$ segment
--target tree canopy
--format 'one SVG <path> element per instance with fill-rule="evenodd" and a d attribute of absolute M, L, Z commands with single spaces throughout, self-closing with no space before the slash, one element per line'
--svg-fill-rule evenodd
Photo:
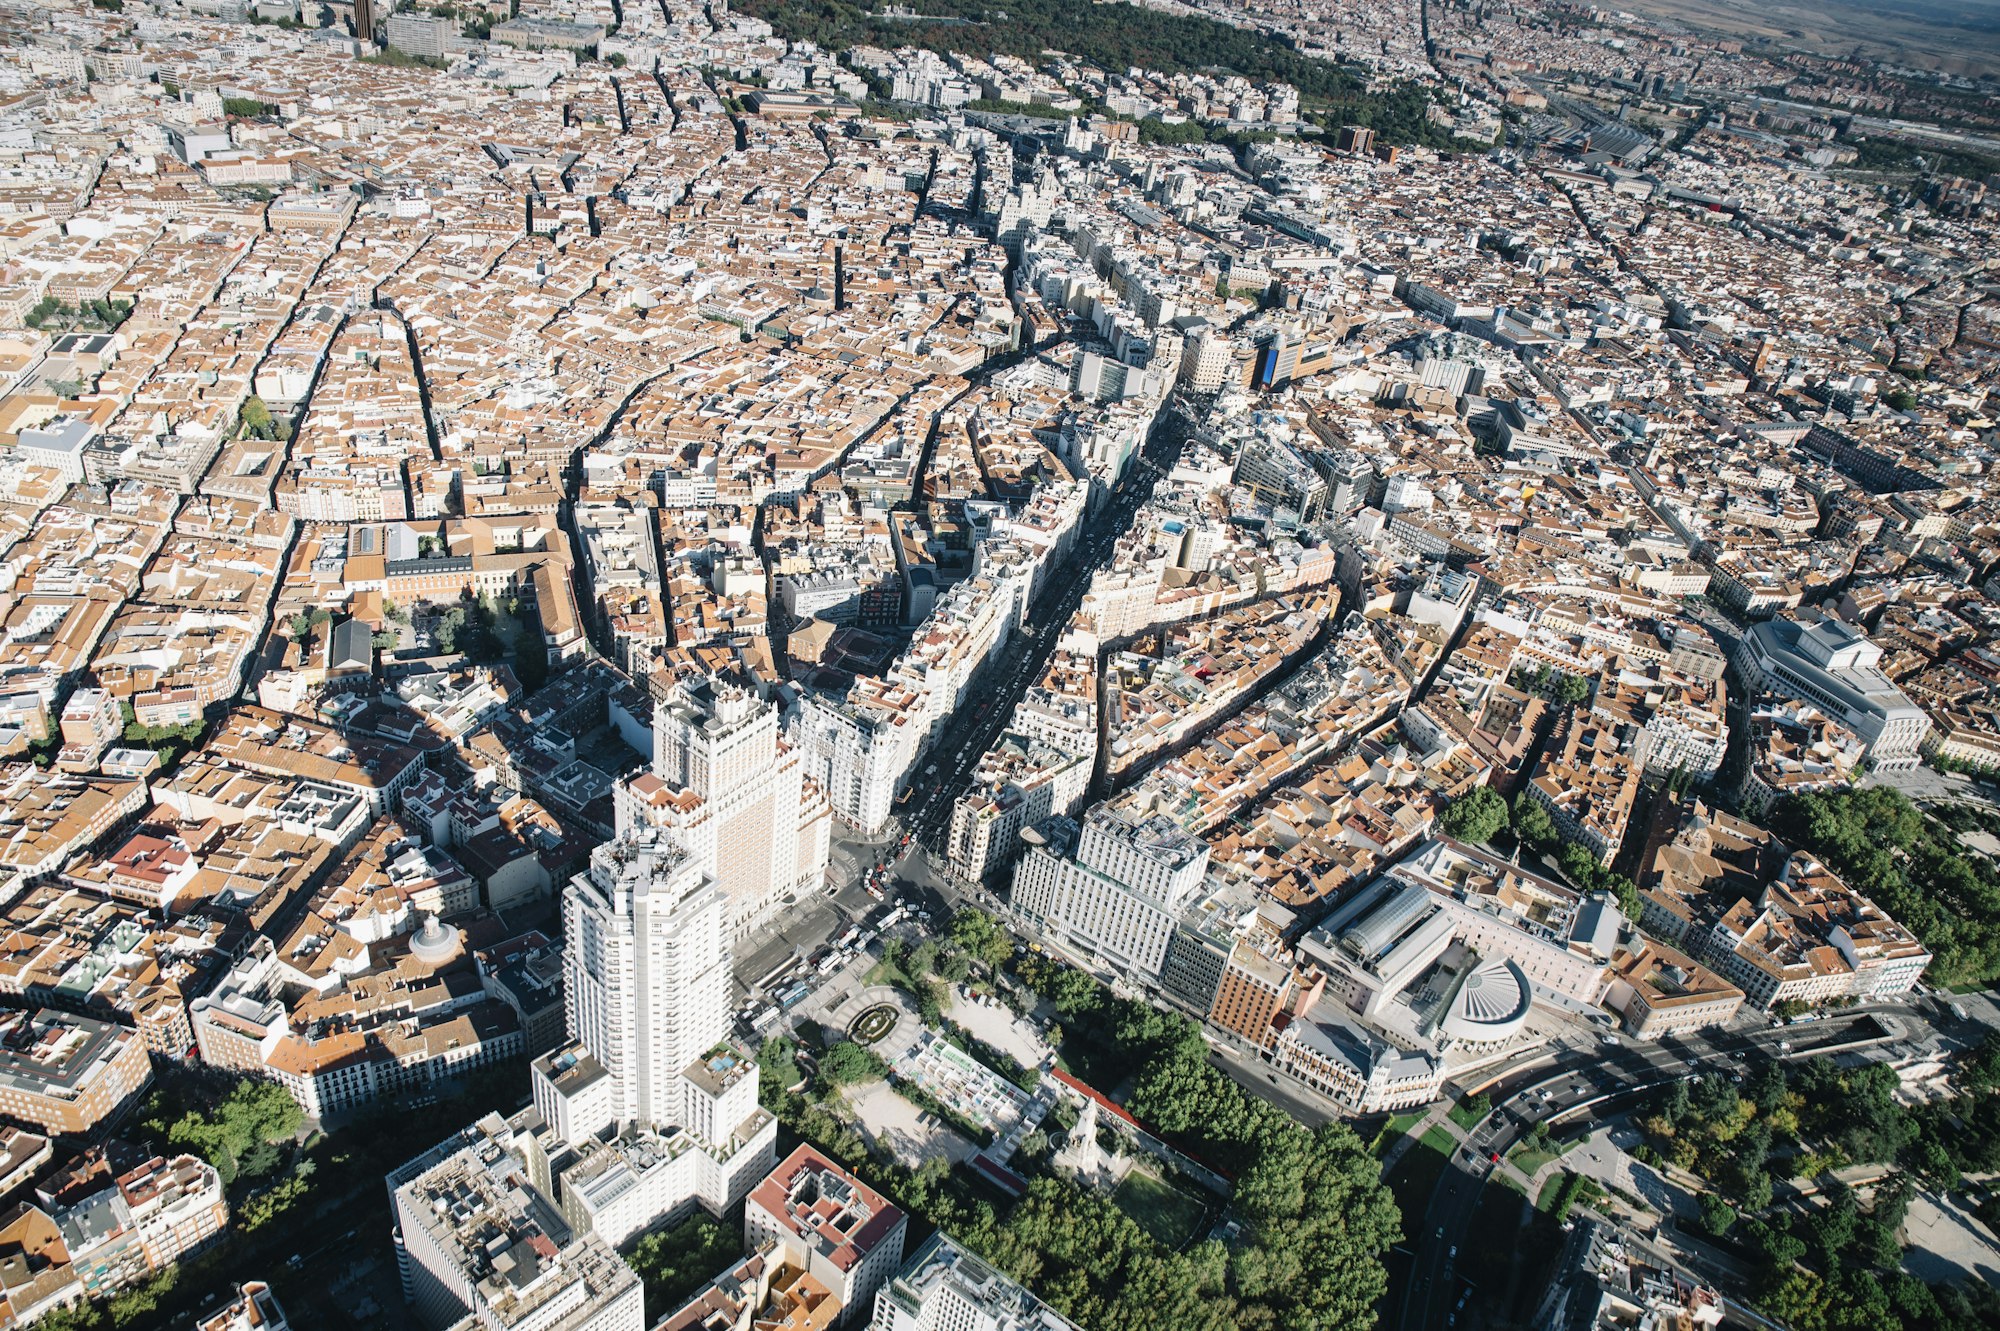
<path fill-rule="evenodd" d="M 251 395 L 245 399 L 240 410 L 240 421 L 247 436 L 254 439 L 267 440 L 274 438 L 274 420 L 267 406 L 259 396 Z"/>
<path fill-rule="evenodd" d="M 1643 1122 L 1649 1139 L 1639 1154 L 1662 1158 L 1705 1179 L 1712 1186 L 1701 1202 L 1702 1225 L 1713 1235 L 1726 1234 L 1758 1259 L 1755 1287 L 1763 1312 L 1795 1328 L 1897 1331 L 1965 1331 L 2000 1313 L 2000 1300 L 1977 1284 L 1929 1286 L 1902 1271 L 1900 1227 L 1917 1186 L 1953 1190 L 1964 1172 L 1987 1173 L 2000 1165 L 2000 1033 L 1959 1059 L 1952 1097 L 1908 1107 L 1897 1099 L 1898 1076 L 1884 1063 L 1843 1069 L 1827 1058 L 1764 1065 L 1740 1087 L 1720 1079 L 1672 1084 L 1657 1112 Z M 1824 1205 L 1802 1211 L 1790 1205 L 1773 1205 L 1774 1181 L 1819 1179 Z M 1840 1183 L 1833 1172 L 1848 1165 L 1889 1165 L 1895 1168 L 1864 1197 Z"/>
<path fill-rule="evenodd" d="M 305 1122 L 303 1112 L 287 1091 L 276 1082 L 243 1077 L 210 1110 L 189 1109 L 171 1123 L 150 1125 L 170 1146 L 201 1156 L 218 1171 L 225 1183 L 272 1173 L 283 1161 L 279 1146 L 294 1139 Z"/>
<path fill-rule="evenodd" d="M 1460 841 L 1475 842 L 1488 842 L 1509 824 L 1509 811 L 1503 798 L 1489 787 L 1479 786 L 1452 801 L 1439 819 L 1439 828 L 1445 835 Z"/>
<path fill-rule="evenodd" d="M 1087 975 L 1031 953 L 1013 963 L 1019 978 L 1061 1010 L 1058 1040 L 1068 1066 L 1105 1088 L 1137 1079 L 1128 1107 L 1183 1149 L 1238 1179 L 1230 1205 L 1246 1232 L 1231 1244 L 1199 1239 L 1178 1252 L 1155 1240 L 1112 1199 L 1039 1171 L 1045 1142 L 1016 1156 L 1015 1165 L 1031 1177 L 1027 1194 L 1012 1202 L 938 1159 L 914 1171 L 876 1158 L 844 1114 L 827 1065 L 847 1046 L 836 1044 L 821 1057 L 821 1076 L 801 1095 L 773 1091 L 768 1071 L 791 1069 L 791 1048 L 781 1040 L 766 1043 L 763 1097 L 785 1125 L 858 1173 L 899 1204 L 1026 1285 L 1087 1331 L 1276 1331 L 1287 1326 L 1359 1331 L 1374 1324 L 1374 1304 L 1387 1286 L 1382 1256 L 1400 1235 L 1400 1219 L 1374 1159 L 1344 1123 L 1308 1130 L 1208 1067 L 1198 1026 L 1184 1018 L 1114 994 Z M 959 951 L 998 954 L 984 923 L 955 923 L 950 948 L 917 948 L 928 964 Z M 893 959 L 905 967 L 918 962 L 916 952 Z"/>
<path fill-rule="evenodd" d="M 1074 1034 L 1064 1048 L 1066 1058 L 1078 1043 L 1096 1043 L 1098 1053 L 1071 1063 L 1095 1064 L 1104 1083 L 1130 1069 L 1136 1079 L 1126 1107 L 1141 1121 L 1206 1164 L 1237 1177 L 1231 1207 L 1250 1229 L 1250 1240 L 1221 1258 L 1222 1292 L 1206 1296 L 1212 1308 L 1231 1308 L 1232 1325 L 1372 1326 L 1375 1303 L 1387 1286 L 1381 1255 L 1401 1236 L 1401 1219 L 1373 1158 L 1348 1126 L 1336 1122 L 1310 1132 L 1274 1106 L 1249 1094 L 1209 1064 L 1199 1026 L 1187 1018 L 1115 996 L 1083 973 L 1043 963 L 1023 971 L 1054 1003 Z M 1115 1319 L 1089 1325 L 1128 1326 Z"/>
<path fill-rule="evenodd" d="M 741 1232 L 698 1210 L 690 1218 L 672 1227 L 648 1232 L 636 1240 L 627 1260 L 644 1284 L 648 1324 L 661 1320 L 684 1304 L 688 1298 L 741 1256 Z"/>
<path fill-rule="evenodd" d="M 820 1074 L 829 1085 L 838 1087 L 880 1078 L 887 1074 L 887 1067 L 881 1057 L 858 1043 L 843 1041 L 825 1052 L 820 1061 Z"/>
<path fill-rule="evenodd" d="M 1934 827 L 1903 794 L 1885 786 L 1798 795 L 1780 804 L 1772 819 L 1773 830 L 1789 844 L 1808 850 L 1919 937 L 1935 956 L 1928 971 L 1931 980 L 1948 986 L 2000 978 L 2000 872 L 1987 858 L 1965 855 L 1945 828 Z"/>
<path fill-rule="evenodd" d="M 1136 66 L 1165 72 L 1233 73 L 1252 80 L 1289 82 L 1300 91 L 1303 111 L 1331 126 L 1350 123 L 1373 127 L 1384 142 L 1445 148 L 1464 147 L 1427 117 L 1432 100 L 1425 88 L 1407 81 L 1376 90 L 1361 70 L 1300 53 L 1281 40 L 1257 30 L 1198 16 L 1088 0 L 1020 0 L 998 7 L 979 0 L 923 0 L 920 9 L 927 15 L 970 20 L 976 27 L 947 23 L 889 23 L 851 0 L 739 0 L 740 11 L 771 23 L 779 35 L 791 40 L 809 40 L 837 52 L 864 45 L 1011 55 L 1040 65 L 1048 48 L 1060 49 L 1107 70 L 1120 71 Z M 1153 134 L 1188 133 L 1163 126 Z"/>
<path fill-rule="evenodd" d="M 1011 953 L 1013 944 L 1010 935 L 991 915 L 975 908 L 968 907 L 958 911 L 952 919 L 950 934 L 953 943 L 967 955 L 991 967 L 997 967 L 1004 963 Z"/>

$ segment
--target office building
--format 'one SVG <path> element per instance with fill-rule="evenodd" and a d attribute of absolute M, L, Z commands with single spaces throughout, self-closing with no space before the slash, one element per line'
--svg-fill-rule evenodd
<path fill-rule="evenodd" d="M 887 824 L 900 789 L 929 733 L 916 714 L 915 698 L 905 708 L 864 707 L 811 695 L 804 699 L 793 723 L 792 738 L 807 762 L 807 772 L 824 791 L 835 813 L 847 824 L 870 836 L 879 833 Z"/>
<path fill-rule="evenodd" d="M 1052 818 L 1022 834 L 1027 847 L 1014 876 L 1012 903 L 1025 926 L 1060 947 L 1105 968 L 1150 978 L 1161 974 L 1175 925 L 1206 875 L 1209 848 L 1165 816 L 1130 806 L 1093 809 L 1080 829 L 1069 819 Z"/>
<path fill-rule="evenodd" d="M 1233 480 L 1290 517 L 1291 525 L 1309 525 L 1325 516 L 1330 493 L 1327 481 L 1303 450 L 1279 438 L 1261 435 L 1246 442 L 1237 458 Z"/>
<path fill-rule="evenodd" d="M 52 1136 L 84 1136 L 132 1102 L 151 1081 L 151 1063 L 143 1037 L 135 1030 L 91 1017 L 48 1009 L 0 1013 L 0 1114 Z"/>
<path fill-rule="evenodd" d="M 541 1125 L 534 1138 L 548 1190 L 568 1222 L 616 1245 L 697 1202 L 718 1215 L 738 1201 L 771 1166 L 775 1152 L 776 1120 L 758 1105 L 758 1068 L 754 1058 L 728 1040 L 730 972 L 722 892 L 685 851 L 657 830 L 640 830 L 598 848 L 565 893 L 565 962 L 570 1043 L 530 1064 L 532 1101 Z"/>
<path fill-rule="evenodd" d="M 564 896 L 568 1045 L 535 1059 L 530 1068 L 531 1107 L 508 1121 L 494 1115 L 388 1176 L 398 1218 L 406 1297 L 434 1325 L 450 1324 L 469 1311 L 487 1326 L 639 1331 L 644 1317 L 636 1279 L 616 1254 L 616 1247 L 699 1204 L 719 1216 L 771 1169 L 777 1121 L 757 1104 L 758 1066 L 748 1052 L 728 1041 L 730 978 L 723 893 L 667 834 L 650 828 L 630 831 L 595 850 L 588 870 L 572 880 Z M 544 1285 L 553 1279 L 565 1290 L 561 1307 L 551 1307 Z"/>
<path fill-rule="evenodd" d="M 1781 617 L 1752 625 L 1743 635 L 1735 655 L 1736 666 L 1750 697 L 1770 692 L 1813 705 L 1857 735 L 1866 745 L 1869 766 L 1887 769 L 1912 768 L 1920 764 L 1922 744 L 1932 724 L 1924 711 L 1903 694 L 1881 667 L 1882 650 L 1853 625 L 1831 618 L 1809 625 Z"/>
<path fill-rule="evenodd" d="M 1222 972 L 1208 1018 L 1213 1023 L 1260 1047 L 1269 1040 L 1272 1022 L 1292 995 L 1295 982 L 1289 959 L 1274 947 L 1262 950 L 1248 937 L 1236 939 Z"/>
<path fill-rule="evenodd" d="M 413 56 L 431 59 L 443 59 L 446 53 L 446 42 L 455 30 L 451 21 L 434 15 L 415 13 L 400 13 L 389 16 L 384 26 L 388 48 Z"/>
<path fill-rule="evenodd" d="M 645 1331 L 643 1288 L 637 1276 L 597 1234 L 573 1228 L 538 1189 L 528 1186 L 529 1169 L 515 1131 L 495 1114 L 490 1116 L 388 1175 L 404 1295 L 428 1327 L 478 1326 L 493 1331 Z"/>
<path fill-rule="evenodd" d="M 613 1122 L 678 1122 L 684 1110 L 683 1072 L 724 1039 L 730 1028 L 729 964 L 722 892 L 685 851 L 657 832 L 639 831 L 597 848 L 588 870 L 571 881 L 563 900 L 569 1026 L 572 1039 L 599 1062 L 618 1089 L 608 1104 Z M 570 1135 L 588 1135 L 606 1124 L 588 1122 Z M 746 1099 L 755 1106 L 755 1085 Z"/>
<path fill-rule="evenodd" d="M 728 935 L 734 938 L 766 921 L 786 898 L 822 889 L 830 846 L 831 813 L 817 786 L 804 780 L 804 757 L 782 739 L 777 708 L 736 685 L 710 681 L 681 687 L 656 707 L 653 725 L 655 752 L 650 777 L 642 776 L 619 793 L 620 828 L 649 824 L 665 829 L 719 885 L 725 902 Z"/>

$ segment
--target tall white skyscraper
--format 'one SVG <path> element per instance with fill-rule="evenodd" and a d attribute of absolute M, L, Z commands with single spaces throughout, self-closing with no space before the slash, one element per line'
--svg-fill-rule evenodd
<path fill-rule="evenodd" d="M 723 893 L 690 853 L 660 829 L 642 828 L 596 848 L 588 870 L 570 881 L 563 900 L 569 1044 L 534 1060 L 529 1071 L 533 1106 L 506 1120 L 495 1114 L 389 1175 L 405 1294 L 431 1326 L 460 1325 L 464 1313 L 496 1331 L 636 1331 L 645 1324 L 639 1282 L 615 1251 L 635 1236 L 700 1204 L 719 1217 L 741 1200 L 775 1163 L 776 1120 L 758 1104 L 758 1064 L 729 1038 L 730 962 Z"/>
<path fill-rule="evenodd" d="M 619 1121 L 647 1123 L 681 1122 L 685 1113 L 681 1073 L 728 1035 L 730 972 L 722 892 L 689 852 L 659 834 L 639 832 L 597 848 L 587 872 L 573 879 L 563 899 L 568 1013 L 571 1035 L 620 1083 Z"/>
<path fill-rule="evenodd" d="M 831 811 L 818 785 L 805 780 L 802 756 L 782 740 L 777 708 L 736 685 L 713 680 L 677 686 L 673 696 L 657 705 L 653 725 L 655 748 L 652 770 L 621 787 L 616 801 L 620 831 L 648 825 L 666 830 L 719 885 L 724 898 L 727 936 L 736 937 L 765 921 L 787 896 L 815 891 L 822 887 L 830 848 Z"/>
<path fill-rule="evenodd" d="M 775 1119 L 758 1105 L 759 1068 L 750 1054 L 729 1039 L 730 970 L 724 896 L 693 855 L 660 829 L 638 828 L 594 850 L 589 870 L 573 878 L 564 895 L 565 963 L 571 1042 L 531 1064 L 533 1137 L 541 1162 L 532 1172 L 569 1217 L 615 1246 L 697 1201 L 718 1216 L 739 1200 L 775 1161 Z"/>

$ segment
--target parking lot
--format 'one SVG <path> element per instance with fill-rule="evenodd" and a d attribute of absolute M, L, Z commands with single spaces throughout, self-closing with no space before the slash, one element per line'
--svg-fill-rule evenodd
<path fill-rule="evenodd" d="M 1699 1199 L 1654 1168 L 1633 1159 L 1627 1152 L 1644 1140 L 1640 1133 L 1632 1127 L 1623 1124 L 1597 1129 L 1585 1141 L 1561 1157 L 1564 1166 L 1611 1189 L 1638 1197 L 1658 1214 L 1670 1214 L 1683 1221 L 1694 1223 L 1700 1216 Z"/>
<path fill-rule="evenodd" d="M 1925 764 L 1914 768 L 1898 770 L 1870 770 L 1861 779 L 1862 786 L 1890 786 L 1914 801 L 1922 802 L 1939 800 L 1991 804 L 1996 802 L 1995 790 L 1988 783 L 1975 780 L 1962 774 L 1940 772 Z"/>

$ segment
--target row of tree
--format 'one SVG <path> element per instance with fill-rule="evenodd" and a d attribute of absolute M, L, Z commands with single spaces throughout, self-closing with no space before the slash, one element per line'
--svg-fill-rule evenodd
<path fill-rule="evenodd" d="M 1772 819 L 1772 830 L 1790 845 L 1808 850 L 1918 936 L 1935 957 L 1926 973 L 1933 982 L 1948 986 L 1988 982 L 2000 977 L 2000 869 L 1987 857 L 1965 853 L 1944 828 L 1929 821 L 1904 795 L 1886 786 L 1799 795 L 1780 804 Z"/>
<path fill-rule="evenodd" d="M 149 1103 L 141 1126 L 150 1138 L 163 1141 L 177 1150 L 199 1155 L 217 1170 L 225 1184 L 266 1177 L 285 1165 L 285 1151 L 304 1125 L 304 1114 L 289 1093 L 276 1082 L 242 1077 L 206 1107 L 185 1102 L 195 1097 L 172 1098 L 157 1094 Z"/>
<path fill-rule="evenodd" d="M 119 327 L 130 315 L 134 307 L 132 300 L 98 298 L 73 306 L 53 296 L 45 296 L 25 316 L 26 326 L 38 330 L 46 328 L 56 331 L 112 331 Z"/>

